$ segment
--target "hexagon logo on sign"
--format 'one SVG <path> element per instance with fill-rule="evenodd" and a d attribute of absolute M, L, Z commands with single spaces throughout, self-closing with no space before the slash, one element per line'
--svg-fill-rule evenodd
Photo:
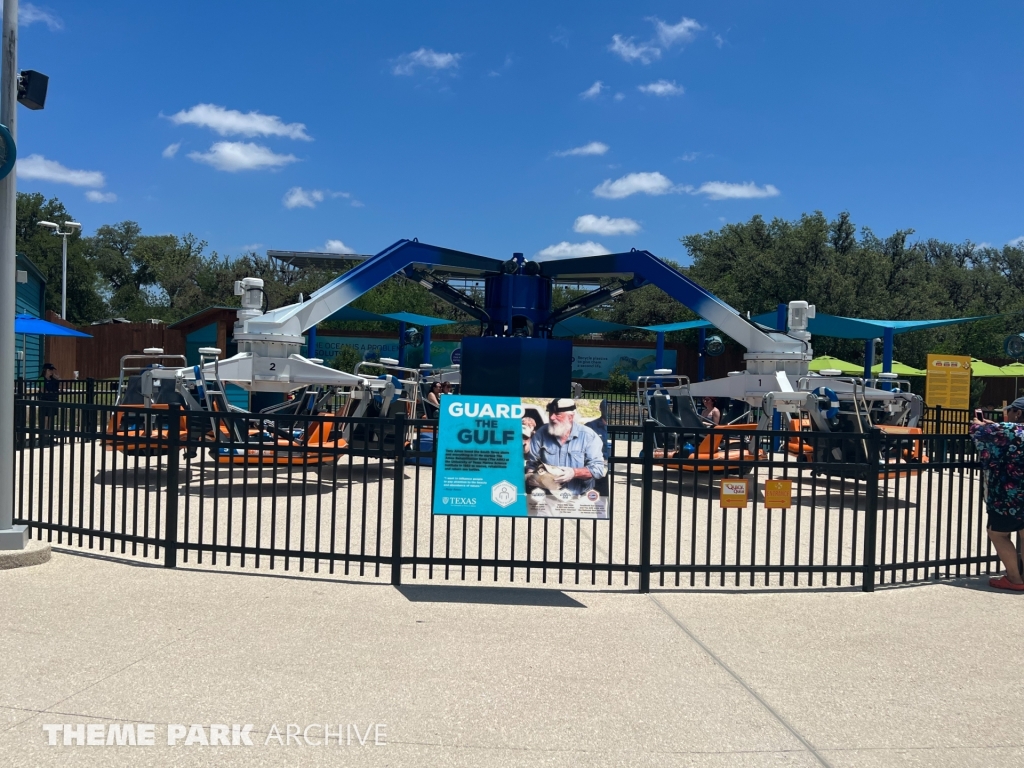
<path fill-rule="evenodd" d="M 491 494 L 491 498 L 494 503 L 503 508 L 507 508 L 516 502 L 518 493 L 516 486 L 508 481 L 504 480 L 492 486 Z"/>

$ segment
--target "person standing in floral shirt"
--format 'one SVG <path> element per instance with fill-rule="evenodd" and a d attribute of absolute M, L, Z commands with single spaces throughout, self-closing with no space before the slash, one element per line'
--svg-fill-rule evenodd
<path fill-rule="evenodd" d="M 1021 573 L 1018 548 L 1021 542 L 1021 532 L 1024 528 L 1024 422 L 1024 397 L 1020 397 L 1004 409 L 1005 422 L 994 422 L 975 418 L 971 423 L 970 434 L 977 447 L 979 460 L 986 473 L 986 501 L 988 509 L 988 534 L 1006 570 L 1005 576 L 990 579 L 990 585 L 996 588 L 1024 592 L 1024 580 Z M 1018 543 L 1016 548 L 1011 540 L 1012 532 L 1018 532 Z"/>

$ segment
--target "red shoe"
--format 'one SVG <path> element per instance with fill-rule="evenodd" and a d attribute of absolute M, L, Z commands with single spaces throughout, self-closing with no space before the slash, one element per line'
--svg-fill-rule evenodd
<path fill-rule="evenodd" d="M 1022 592 L 1024 592 L 1024 584 L 1016 584 L 1012 582 L 1005 576 L 998 578 L 991 578 L 989 581 L 990 586 L 994 588 Z"/>

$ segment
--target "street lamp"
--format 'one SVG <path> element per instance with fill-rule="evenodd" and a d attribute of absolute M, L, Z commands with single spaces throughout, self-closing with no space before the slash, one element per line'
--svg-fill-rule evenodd
<path fill-rule="evenodd" d="M 51 230 L 54 235 L 63 237 L 62 256 L 62 289 L 61 312 L 61 319 L 66 320 L 66 293 L 67 265 L 67 237 L 72 234 L 74 230 L 80 230 L 82 225 L 80 223 L 72 221 L 65 221 L 63 225 L 66 231 L 61 231 L 61 225 L 47 221 L 39 221 L 38 225 Z"/>

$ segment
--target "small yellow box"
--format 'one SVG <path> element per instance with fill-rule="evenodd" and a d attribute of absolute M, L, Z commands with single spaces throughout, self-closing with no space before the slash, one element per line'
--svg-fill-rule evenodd
<path fill-rule="evenodd" d="M 721 483 L 720 492 L 720 503 L 722 508 L 745 508 L 749 502 L 749 479 L 723 479 Z"/>
<path fill-rule="evenodd" d="M 764 505 L 766 509 L 789 509 L 792 505 L 792 480 L 765 480 L 764 487 L 765 500 Z"/>

